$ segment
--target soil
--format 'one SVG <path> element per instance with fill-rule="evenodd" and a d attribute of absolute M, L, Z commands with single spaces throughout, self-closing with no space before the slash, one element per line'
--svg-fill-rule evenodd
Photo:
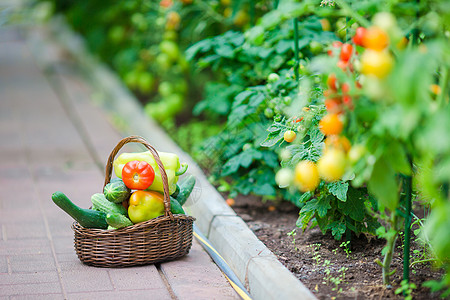
<path fill-rule="evenodd" d="M 315 294 L 318 299 L 403 299 L 403 297 L 395 294 L 395 290 L 400 287 L 403 271 L 402 248 L 401 241 L 397 240 L 397 249 L 392 264 L 392 269 L 397 269 L 396 273 L 391 277 L 392 287 L 386 288 L 382 283 L 382 268 L 374 261 L 378 259 L 382 260 L 381 252 L 385 244 L 384 240 L 362 235 L 360 237 L 352 236 L 350 249 L 343 246 L 341 241 L 337 241 L 329 234 L 323 235 L 318 227 L 306 230 L 303 234 L 295 225 L 299 209 L 287 202 L 283 202 L 276 205 L 270 202 L 263 203 L 258 197 L 236 197 L 233 208 L 242 218 L 257 236 L 278 258 L 281 263 L 287 268 L 308 288 Z M 413 290 L 413 299 L 440 299 L 438 293 L 432 293 L 428 288 L 422 287 L 422 283 L 429 280 L 439 280 L 442 276 L 442 271 L 433 269 L 430 264 L 415 264 L 411 271 L 411 282 L 415 283 L 417 288 Z M 422 250 L 420 245 L 412 241 L 411 254 L 415 249 Z M 297 228 L 295 235 L 291 232 Z"/>

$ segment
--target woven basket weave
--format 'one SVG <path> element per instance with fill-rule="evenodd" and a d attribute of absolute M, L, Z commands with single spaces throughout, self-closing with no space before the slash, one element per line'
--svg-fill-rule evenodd
<path fill-rule="evenodd" d="M 194 218 L 183 214 L 173 215 L 170 210 L 170 200 L 167 176 L 163 165 L 156 150 L 141 137 L 137 136 L 131 136 L 121 140 L 113 150 L 108 159 L 106 167 L 104 187 L 110 180 L 113 167 L 113 160 L 121 148 L 127 143 L 134 142 L 143 144 L 153 155 L 160 171 L 162 178 L 164 190 L 164 201 L 165 211 L 164 215 L 153 219 L 117 230 L 108 230 L 84 228 L 75 221 L 72 226 L 74 233 L 74 245 L 78 258 L 83 262 L 90 265 L 102 267 L 123 267 L 157 263 L 172 260 L 186 255 L 192 246 L 193 226 Z"/>

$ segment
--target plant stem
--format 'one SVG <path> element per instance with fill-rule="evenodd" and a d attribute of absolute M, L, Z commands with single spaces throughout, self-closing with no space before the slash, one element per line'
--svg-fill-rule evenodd
<path fill-rule="evenodd" d="M 387 251 L 384 257 L 384 259 L 382 265 L 382 270 L 383 284 L 386 285 L 390 285 L 390 267 L 394 253 L 395 246 L 398 235 L 399 229 L 398 220 L 397 215 L 393 212 L 389 223 L 390 223 L 395 233 L 393 234 L 389 234 L 386 239 L 386 245 Z"/>
<path fill-rule="evenodd" d="M 447 67 L 443 66 L 441 70 L 440 82 L 439 83 L 440 89 L 440 93 L 437 97 L 437 102 L 440 108 L 442 108 L 447 104 L 445 98 L 447 93 L 446 89 L 448 84 L 448 79 L 449 71 Z"/>
<path fill-rule="evenodd" d="M 294 72 L 296 80 L 299 80 L 299 45 L 298 47 L 299 38 L 298 19 L 296 18 L 293 19 L 294 35 L 294 43 L 295 41 L 294 50 L 295 59 Z"/>
<path fill-rule="evenodd" d="M 428 259 L 418 260 L 411 263 L 410 266 L 411 267 L 416 264 L 421 263 L 436 261 L 438 260 L 435 258 L 430 258 Z"/>
<path fill-rule="evenodd" d="M 343 11 L 345 15 L 350 17 L 356 20 L 361 26 L 366 27 L 370 27 L 370 22 L 363 17 L 349 6 L 345 1 L 339 0 L 335 0 L 335 3 L 342 8 Z"/>

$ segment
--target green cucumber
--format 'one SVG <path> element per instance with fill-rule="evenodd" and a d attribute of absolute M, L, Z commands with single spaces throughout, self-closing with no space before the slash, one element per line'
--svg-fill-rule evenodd
<path fill-rule="evenodd" d="M 188 175 L 179 185 L 180 187 L 180 191 L 176 197 L 176 199 L 179 203 L 180 205 L 184 205 L 192 191 L 195 185 L 196 181 L 195 177 L 192 175 Z"/>
<path fill-rule="evenodd" d="M 52 194 L 52 199 L 54 203 L 68 214 L 82 226 L 86 228 L 92 228 L 105 229 L 109 226 L 106 221 L 106 213 L 97 211 L 90 209 L 84 209 L 79 207 L 72 202 L 64 193 L 60 192 L 56 192 Z"/>
<path fill-rule="evenodd" d="M 127 210 L 120 204 L 113 203 L 106 199 L 106 197 L 101 193 L 97 193 L 91 196 L 91 200 L 93 205 L 92 207 L 94 210 L 98 210 L 107 214 L 110 213 L 119 213 L 125 215 L 127 215 Z"/>
<path fill-rule="evenodd" d="M 172 214 L 185 214 L 185 212 L 182 207 L 180 203 L 175 199 L 172 197 L 170 198 L 171 204 L 171 210 Z"/>
<path fill-rule="evenodd" d="M 180 188 L 178 184 L 176 184 L 176 188 L 175 191 L 169 196 L 176 197 L 177 197 L 178 193 L 179 195 L 180 189 Z"/>
<path fill-rule="evenodd" d="M 123 215 L 124 214 L 116 213 L 108 213 L 106 217 L 106 222 L 112 227 L 117 228 L 121 228 L 133 225 L 133 224 L 130 219 Z"/>

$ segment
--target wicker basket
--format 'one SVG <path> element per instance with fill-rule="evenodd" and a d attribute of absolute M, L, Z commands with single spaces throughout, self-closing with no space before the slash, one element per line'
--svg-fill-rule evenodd
<path fill-rule="evenodd" d="M 104 267 L 123 267 L 157 263 L 172 260 L 186 255 L 192 246 L 193 224 L 195 218 L 185 215 L 173 215 L 170 210 L 170 200 L 167 176 L 162 163 L 155 149 L 140 136 L 131 136 L 121 140 L 110 154 L 106 167 L 105 181 L 104 186 L 110 182 L 114 158 L 122 147 L 127 143 L 134 142 L 143 144 L 153 155 L 161 173 L 164 190 L 164 200 L 165 212 L 163 216 L 117 230 L 108 230 L 84 228 L 75 221 L 72 226 L 74 233 L 74 245 L 78 258 L 84 263 L 95 266 Z"/>

